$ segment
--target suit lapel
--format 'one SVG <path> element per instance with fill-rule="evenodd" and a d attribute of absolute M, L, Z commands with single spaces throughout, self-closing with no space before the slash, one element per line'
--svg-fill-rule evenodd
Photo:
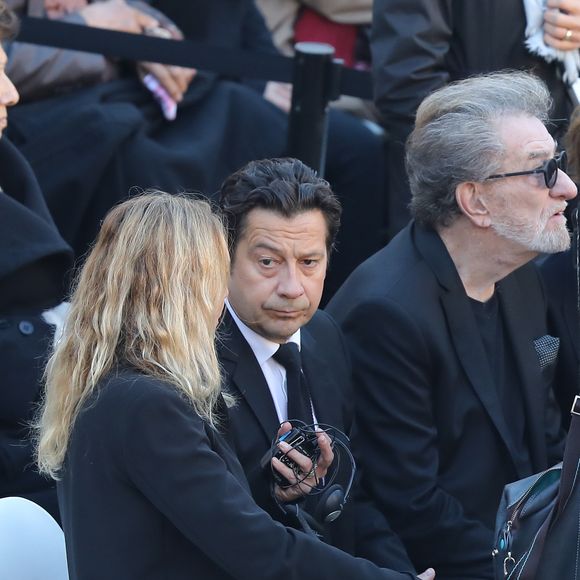
<path fill-rule="evenodd" d="M 220 328 L 220 341 L 218 347 L 219 356 L 225 373 L 226 386 L 234 396 L 239 397 L 245 401 L 251 409 L 267 440 L 271 441 L 277 432 L 279 425 L 277 414 L 267 382 L 251 348 L 228 313 L 226 313 Z"/>
<path fill-rule="evenodd" d="M 531 458 L 533 466 L 545 466 L 547 462 L 545 442 L 544 421 L 545 414 L 544 403 L 545 388 L 537 354 L 533 343 L 534 329 L 532 325 L 529 306 L 525 299 L 526 293 L 521 291 L 516 276 L 510 275 L 500 283 L 500 302 L 507 333 L 512 347 L 518 374 L 521 378 L 521 391 L 523 399 L 524 413 L 527 422 L 526 431 L 530 445 Z"/>
<path fill-rule="evenodd" d="M 309 388 L 313 403 L 315 414 L 318 422 L 335 426 L 344 423 L 340 415 L 340 410 L 334 402 L 337 399 L 335 391 L 336 387 L 332 382 L 330 378 L 332 374 L 327 367 L 327 363 L 320 356 L 316 354 L 319 350 L 316 345 L 316 341 L 306 327 L 301 328 L 301 351 L 303 371 Z"/>
<path fill-rule="evenodd" d="M 515 455 L 513 444 L 497 392 L 493 387 L 494 381 L 491 370 L 472 309 L 460 278 L 445 246 L 436 232 L 416 226 L 414 235 L 417 247 L 442 287 L 441 302 L 449 327 L 451 338 L 460 362 L 476 395 L 479 399 L 513 459 Z"/>

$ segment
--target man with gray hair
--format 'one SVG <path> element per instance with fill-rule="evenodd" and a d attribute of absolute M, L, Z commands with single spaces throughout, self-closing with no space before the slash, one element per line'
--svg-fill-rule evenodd
<path fill-rule="evenodd" d="M 407 144 L 406 164 L 411 187 L 413 220 L 389 245 L 363 263 L 344 284 L 327 308 L 344 329 L 353 360 L 364 484 L 394 526 L 418 570 L 427 563 L 437 568 L 437 579 L 493 579 L 491 554 L 495 514 L 504 484 L 548 467 L 560 459 L 562 442 L 560 421 L 550 385 L 560 341 L 546 333 L 544 294 L 532 260 L 537 254 L 563 251 L 571 244 L 563 211 L 577 189 L 565 172 L 565 153 L 556 153 L 556 144 L 545 127 L 551 102 L 546 86 L 531 74 L 512 72 L 476 77 L 446 86 L 427 97 L 418 109 L 415 127 Z"/>

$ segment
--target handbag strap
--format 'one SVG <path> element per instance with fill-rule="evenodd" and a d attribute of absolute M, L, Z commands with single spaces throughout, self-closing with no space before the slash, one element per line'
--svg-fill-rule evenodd
<path fill-rule="evenodd" d="M 580 396 L 576 394 L 571 411 L 571 421 L 570 428 L 568 433 L 564 455 L 557 505 L 556 517 L 558 517 L 562 512 L 573 490 L 580 460 Z"/>

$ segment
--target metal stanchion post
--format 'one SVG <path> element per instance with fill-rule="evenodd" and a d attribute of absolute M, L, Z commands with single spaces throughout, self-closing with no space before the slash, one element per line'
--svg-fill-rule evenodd
<path fill-rule="evenodd" d="M 328 44 L 309 42 L 296 43 L 295 50 L 292 102 L 289 120 L 288 135 L 288 154 L 299 159 L 317 171 L 323 177 L 326 155 L 328 114 L 328 103 L 339 97 L 339 84 L 342 61 L 333 59 L 334 48 Z"/>

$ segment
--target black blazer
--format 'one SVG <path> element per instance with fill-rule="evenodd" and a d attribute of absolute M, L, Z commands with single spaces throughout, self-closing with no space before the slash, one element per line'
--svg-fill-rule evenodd
<path fill-rule="evenodd" d="M 260 460 L 270 447 L 279 427 L 278 418 L 266 380 L 252 350 L 228 312 L 220 328 L 220 340 L 218 351 L 224 374 L 224 388 L 236 397 L 237 405 L 229 410 L 228 439 L 235 449 L 249 482 L 254 500 L 274 518 L 288 525 L 297 525 L 286 517 L 271 496 L 271 474 L 269 470 L 260 468 Z M 318 311 L 307 325 L 301 329 L 301 349 L 303 368 L 310 389 L 317 420 L 335 427 L 349 435 L 353 435 L 353 419 L 354 411 L 350 360 L 343 337 L 336 323 L 324 311 Z M 384 517 L 355 485 L 349 501 L 339 519 L 325 527 L 325 536 L 329 542 L 347 552 L 367 558 L 384 567 L 414 573 L 413 567 L 400 541 L 390 529 Z M 308 499 L 306 508 L 315 511 L 317 496 Z M 343 474 L 340 481 L 345 485 L 347 481 Z"/>
<path fill-rule="evenodd" d="M 70 580 L 116 580 L 247 579 L 330 580 L 359 578 L 366 579 L 403 580 L 406 576 L 381 570 L 372 564 L 352 557 L 294 530 L 286 529 L 257 507 L 250 495 L 243 471 L 234 454 L 222 437 L 202 420 L 172 385 L 126 369 L 101 381 L 96 395 L 85 405 L 74 426 L 58 491 L 67 546 Z"/>
<path fill-rule="evenodd" d="M 411 222 L 389 245 L 366 261 L 354 272 L 327 307 L 345 331 L 353 362 L 365 487 L 382 508 L 402 538 L 417 569 L 431 564 L 441 578 L 492 578 L 491 553 L 495 515 L 504 484 L 547 467 L 561 457 L 561 436 L 558 413 L 550 387 L 554 364 L 542 368 L 533 341 L 547 334 L 543 291 L 535 268 L 529 264 L 504 279 L 498 286 L 500 309 L 523 390 L 521 404 L 525 418 L 527 441 L 531 464 L 517 460 L 508 426 L 511 417 L 504 415 L 471 306 L 452 260 L 438 235 Z"/>
<path fill-rule="evenodd" d="M 554 390 L 562 412 L 563 422 L 568 427 L 570 420 L 570 410 L 575 396 L 580 394 L 580 385 L 579 366 L 580 362 L 579 345 L 579 314 L 577 310 L 577 301 L 575 257 L 574 250 L 549 256 L 542 262 L 540 269 L 546 289 L 549 307 L 549 325 L 550 333 L 560 337 L 560 349 L 554 384 Z"/>

